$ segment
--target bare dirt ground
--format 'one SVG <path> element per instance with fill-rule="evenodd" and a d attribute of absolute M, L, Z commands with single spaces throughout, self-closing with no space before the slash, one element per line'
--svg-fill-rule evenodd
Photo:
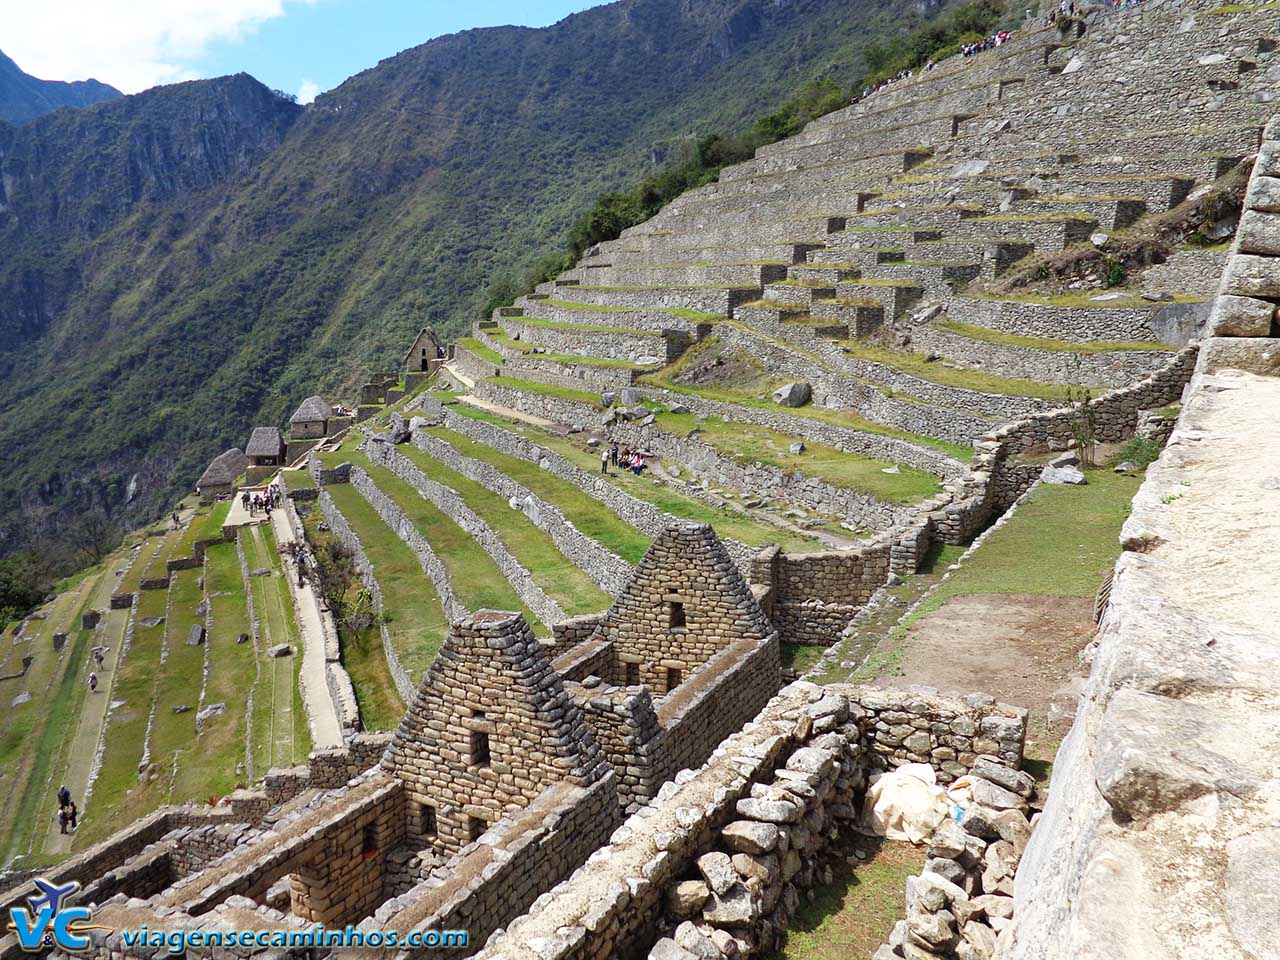
<path fill-rule="evenodd" d="M 1050 761 L 1067 723 L 1048 724 L 1049 703 L 1070 704 L 1075 696 L 1068 689 L 1084 677 L 1078 653 L 1093 637 L 1092 600 L 1085 598 L 1016 594 L 979 594 L 954 597 L 912 625 L 899 645 L 896 668 L 874 681 L 878 686 L 901 687 L 922 683 L 945 692 L 981 691 L 1030 711 L 1027 756 L 1037 760 Z"/>

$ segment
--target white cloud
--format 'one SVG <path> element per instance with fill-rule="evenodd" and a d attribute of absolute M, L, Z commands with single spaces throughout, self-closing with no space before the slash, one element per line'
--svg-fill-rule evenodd
<path fill-rule="evenodd" d="M 320 86 L 315 82 L 308 79 L 304 79 L 298 89 L 296 95 L 299 103 L 304 105 L 313 102 L 318 94 L 322 92 Z"/>
<path fill-rule="evenodd" d="M 99 79 L 129 94 L 162 83 L 178 82 L 199 76 L 193 67 L 213 42 L 238 40 L 266 21 L 284 15 L 286 4 L 316 2 L 312 0 L 48 0 L 14 4 L 6 14 L 2 49 L 26 72 L 43 79 L 62 80 Z"/>

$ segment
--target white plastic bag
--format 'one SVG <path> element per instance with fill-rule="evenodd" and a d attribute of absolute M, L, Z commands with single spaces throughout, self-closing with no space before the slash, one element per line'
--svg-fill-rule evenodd
<path fill-rule="evenodd" d="M 926 840 L 949 814 L 952 806 L 945 791 L 937 784 L 934 770 L 927 764 L 911 763 L 883 774 L 873 780 L 867 791 L 864 807 L 864 820 L 875 833 L 892 840 L 905 840 L 917 845 Z"/>

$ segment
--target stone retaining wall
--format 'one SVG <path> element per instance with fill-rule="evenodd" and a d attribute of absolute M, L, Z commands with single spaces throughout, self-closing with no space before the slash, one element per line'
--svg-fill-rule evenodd
<path fill-rule="evenodd" d="M 539 909 L 514 920 L 477 955 L 484 960 L 577 960 L 643 955 L 663 935 L 687 943 L 690 932 L 708 939 L 723 956 L 767 954 L 798 905 L 801 893 L 821 878 L 816 856 L 849 825 L 858 811 L 868 763 L 874 763 L 865 735 L 877 722 L 863 711 L 859 700 L 884 693 L 851 686 L 820 687 L 799 682 L 782 689 L 751 722 L 721 744 L 702 767 L 682 773 L 661 788 L 653 802 L 634 813 L 584 865 L 541 898 Z M 934 697 L 920 715 L 928 725 L 945 707 L 962 717 L 972 709 L 961 702 Z M 712 956 L 691 945 L 669 955 Z M 913 701 L 903 699 L 902 710 L 913 711 Z"/>
<path fill-rule="evenodd" d="M 339 510 L 328 492 L 321 490 L 319 497 L 320 508 L 332 532 L 352 553 L 357 573 L 370 594 L 378 620 L 384 655 L 394 683 L 402 701 L 409 702 L 417 687 L 408 674 L 398 656 L 383 618 L 384 602 L 381 588 L 359 537 Z"/>
<path fill-rule="evenodd" d="M 498 372 L 498 376 L 506 376 L 579 390 L 616 390 L 633 383 L 641 371 L 639 368 L 603 366 L 586 363 L 575 363 L 551 359 L 535 354 L 517 356 L 509 355 Z"/>
<path fill-rule="evenodd" d="M 532 575 L 511 553 L 500 537 L 466 502 L 462 496 L 448 487 L 430 479 L 411 461 L 397 450 L 393 444 L 370 439 L 362 448 L 371 462 L 388 468 L 471 536 L 491 558 L 520 598 L 543 623 L 552 623 L 564 619 L 565 613 L 558 603 L 537 584 Z"/>
<path fill-rule="evenodd" d="M 633 497 L 609 481 L 591 472 L 582 469 L 563 457 L 527 439 L 498 426 L 454 413 L 446 407 L 443 412 L 445 425 L 450 429 L 508 455 L 536 464 L 558 478 L 568 481 L 613 511 L 620 519 L 650 537 L 657 537 L 666 526 L 678 519 L 657 509 L 653 504 Z M 741 572 L 748 570 L 756 549 L 729 538 L 720 538 Z"/>
<path fill-rule="evenodd" d="M 1089 353 L 1077 353 L 998 344 L 971 338 L 927 324 L 912 328 L 913 349 L 930 352 L 1007 377 L 1027 379 L 1045 383 L 1073 384 L 1119 388 L 1148 375 L 1168 361 L 1168 351 L 1109 351 Z"/>
<path fill-rule="evenodd" d="M 467 457 L 448 443 L 421 430 L 415 430 L 412 435 L 413 444 L 449 468 L 481 484 L 487 489 L 510 501 L 518 502 L 519 508 L 532 523 L 549 536 L 561 553 L 594 578 L 601 588 L 611 594 L 618 592 L 631 576 L 631 566 L 614 553 L 580 531 L 567 519 L 559 508 L 540 498 L 499 469 L 484 461 Z"/>
<path fill-rule="evenodd" d="M 1058 306 L 1013 300 L 985 300 L 956 297 L 948 305 L 949 314 L 955 319 L 978 326 L 1024 336 L 1041 337 L 1078 343 L 1156 340 L 1154 316 L 1159 310 L 1155 305 L 1146 309 L 1109 307 L 1099 303 L 1096 307 Z"/>

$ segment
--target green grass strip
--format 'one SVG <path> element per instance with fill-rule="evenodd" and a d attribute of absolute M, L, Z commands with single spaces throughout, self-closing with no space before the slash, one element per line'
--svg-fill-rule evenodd
<path fill-rule="evenodd" d="M 1168 347 L 1161 343 L 1124 341 L 1112 342 L 1092 342 L 1076 343 L 1046 338 L 1024 336 L 955 321 L 940 321 L 935 324 L 940 329 L 970 339 L 1001 345 L 1055 352 L 1086 354 L 1106 352 L 1173 352 L 1173 348 Z"/>
<path fill-rule="evenodd" d="M 561 553 L 549 536 L 530 521 L 522 511 L 512 509 L 504 498 L 488 490 L 481 484 L 447 467 L 417 447 L 407 444 L 398 450 L 415 464 L 427 477 L 452 489 L 484 520 L 503 542 L 511 553 L 530 573 L 535 582 L 571 616 L 597 612 L 606 608 L 611 600 L 587 574 Z"/>
<path fill-rule="evenodd" d="M 556 506 L 575 527 L 631 564 L 638 563 L 649 546 L 650 540 L 645 534 L 623 521 L 606 506 L 592 497 L 584 496 L 581 488 L 528 461 L 508 455 L 446 428 L 425 428 L 429 434 L 450 444 L 464 456 L 485 462 L 496 468 L 540 498 Z"/>

